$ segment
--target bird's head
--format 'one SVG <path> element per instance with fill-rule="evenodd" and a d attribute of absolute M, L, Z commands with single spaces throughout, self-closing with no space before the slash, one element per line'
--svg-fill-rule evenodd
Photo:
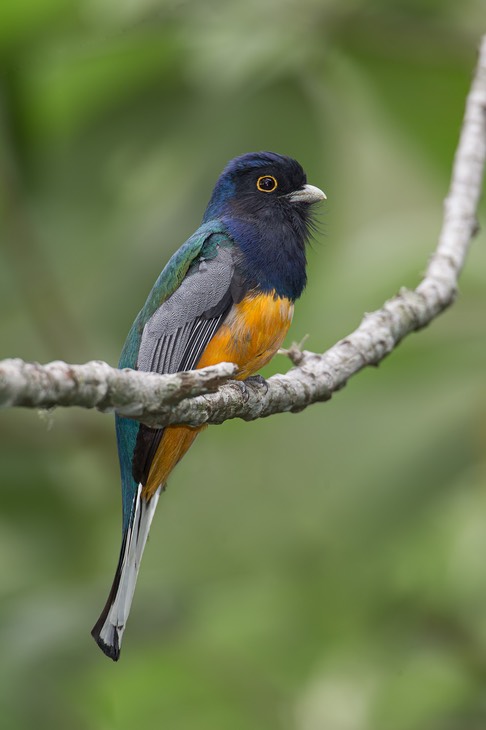
<path fill-rule="evenodd" d="M 230 161 L 218 179 L 204 217 L 204 222 L 217 218 L 228 217 L 240 219 L 250 219 L 264 225 L 277 225 L 284 222 L 298 228 L 306 239 L 311 210 L 313 204 L 325 199 L 325 194 L 318 188 L 307 183 L 306 175 L 301 165 L 295 160 L 289 157 L 270 152 L 247 153 Z"/>
<path fill-rule="evenodd" d="M 239 268 L 246 283 L 256 289 L 294 300 L 300 296 L 306 284 L 306 266 L 305 245 L 309 237 L 312 221 L 312 206 L 326 197 L 320 189 L 308 184 L 305 173 L 300 164 L 292 158 L 269 152 L 248 153 L 231 161 L 226 167 L 217 182 L 204 217 L 204 222 L 217 219 L 222 221 L 240 253 Z"/>

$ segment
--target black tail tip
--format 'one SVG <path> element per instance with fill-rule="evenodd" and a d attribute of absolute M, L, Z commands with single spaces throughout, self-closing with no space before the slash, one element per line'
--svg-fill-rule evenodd
<path fill-rule="evenodd" d="M 100 636 L 98 624 L 97 624 L 92 628 L 91 634 L 97 644 L 104 654 L 115 662 L 119 661 L 120 653 L 120 647 L 118 641 L 118 635 L 116 631 L 114 632 L 113 643 L 108 645 Z"/>

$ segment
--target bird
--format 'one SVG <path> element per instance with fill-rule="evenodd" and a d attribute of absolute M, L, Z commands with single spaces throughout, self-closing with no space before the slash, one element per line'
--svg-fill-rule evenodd
<path fill-rule="evenodd" d="M 231 362 L 237 365 L 236 379 L 241 381 L 255 375 L 274 355 L 282 344 L 291 323 L 295 303 L 306 286 L 306 247 L 312 232 L 315 204 L 327 198 L 322 190 L 308 183 L 303 167 L 293 158 L 273 152 L 245 153 L 231 160 L 218 178 L 200 226 L 172 256 L 160 274 L 129 332 L 120 357 L 119 367 L 161 373 L 171 373 L 197 369 L 222 362 Z M 106 604 L 91 633 L 101 650 L 115 662 L 119 659 L 123 635 L 131 606 L 142 556 L 158 501 L 172 471 L 204 427 L 173 425 L 163 428 L 152 428 L 116 414 L 116 434 L 122 486 L 122 545 L 114 579 Z"/>

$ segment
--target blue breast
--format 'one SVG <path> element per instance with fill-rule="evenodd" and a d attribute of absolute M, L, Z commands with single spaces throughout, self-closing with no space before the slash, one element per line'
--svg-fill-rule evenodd
<path fill-rule="evenodd" d="M 305 245 L 303 239 L 297 235 L 290 221 L 283 220 L 259 221 L 231 218 L 224 218 L 224 224 L 242 254 L 239 267 L 248 288 L 268 293 L 275 291 L 278 296 L 287 298 L 293 301 L 300 297 L 306 284 L 306 264 Z"/>

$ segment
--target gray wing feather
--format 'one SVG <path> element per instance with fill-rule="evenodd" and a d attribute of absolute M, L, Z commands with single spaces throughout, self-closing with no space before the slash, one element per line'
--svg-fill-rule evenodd
<path fill-rule="evenodd" d="M 205 347 L 225 317 L 233 302 L 231 289 L 235 267 L 232 250 L 228 248 L 219 248 L 216 258 L 196 263 L 188 273 L 177 290 L 161 305 L 147 322 L 143 330 L 137 365 L 139 370 L 169 373 L 191 369 L 195 367 Z M 132 462 L 132 474 L 137 483 L 146 484 L 151 464 L 163 434 L 163 429 L 152 429 L 140 423 L 137 435 Z"/>
<path fill-rule="evenodd" d="M 142 336 L 137 363 L 138 370 L 170 373 L 193 367 L 201 353 L 200 344 L 208 341 L 221 321 L 221 315 L 205 318 L 204 313 L 216 308 L 226 297 L 230 288 L 235 266 L 232 249 L 222 246 L 214 259 L 202 260 L 191 269 L 176 291 L 159 307 L 145 325 Z"/>

